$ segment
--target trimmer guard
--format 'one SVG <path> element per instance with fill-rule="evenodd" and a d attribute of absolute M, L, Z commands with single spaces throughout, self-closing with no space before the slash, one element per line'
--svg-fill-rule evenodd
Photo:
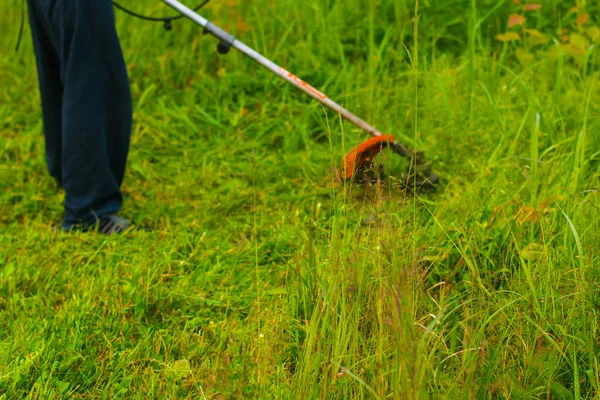
<path fill-rule="evenodd" d="M 390 135 L 379 135 L 371 138 L 360 144 L 347 153 L 342 160 L 339 175 L 343 180 L 351 180 L 355 182 L 365 182 L 365 179 L 361 179 L 371 168 L 372 161 L 384 148 L 389 147 L 397 154 L 403 157 L 409 158 L 409 171 L 400 178 L 404 187 L 412 191 L 421 192 L 435 191 L 439 183 L 439 177 L 431 171 L 431 167 L 426 161 L 423 151 L 411 151 L 400 143 L 396 142 L 394 136 Z"/>

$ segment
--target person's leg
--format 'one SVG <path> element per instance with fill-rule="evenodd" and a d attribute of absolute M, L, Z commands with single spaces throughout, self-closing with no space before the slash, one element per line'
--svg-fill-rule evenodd
<path fill-rule="evenodd" d="M 108 120 L 109 124 L 108 128 L 108 146 L 110 162 L 113 174 L 119 186 L 123 183 L 129 150 L 132 127 L 132 119 L 133 115 L 132 104 L 128 75 L 125 62 L 122 55 L 120 55 L 121 61 L 115 60 L 113 67 L 113 86 L 112 91 L 115 99 L 108 104 Z M 119 49 L 119 54 L 121 54 L 120 46 L 115 32 L 114 36 L 115 40 L 113 45 Z"/>
<path fill-rule="evenodd" d="M 123 179 L 129 146 L 132 118 L 132 110 L 127 71 L 115 27 L 114 16 L 110 0 L 36 0 L 42 5 L 41 9 L 49 23 L 52 38 L 57 48 L 61 65 L 61 78 L 64 88 L 62 102 L 62 181 L 66 193 L 65 212 L 62 226 L 67 229 L 78 224 L 92 224 L 117 212 L 121 208 L 122 197 L 120 186 Z"/>
<path fill-rule="evenodd" d="M 110 72 L 111 95 L 112 99 L 108 104 L 108 146 L 112 171 L 117 182 L 120 187 L 124 178 L 131 136 L 133 111 L 128 72 L 115 26 L 114 10 L 111 1 L 100 1 L 105 4 L 97 7 L 102 9 L 97 11 L 102 17 L 106 24 L 106 31 L 104 36 L 107 61 Z"/>
<path fill-rule="evenodd" d="M 35 0 L 28 0 L 29 18 L 36 60 L 38 79 L 42 108 L 45 141 L 46 161 L 50 175 L 56 179 L 59 185 L 62 185 L 62 131 L 61 114 L 63 89 L 60 77 L 60 63 L 57 52 L 47 33 L 44 21 L 40 13 Z"/>

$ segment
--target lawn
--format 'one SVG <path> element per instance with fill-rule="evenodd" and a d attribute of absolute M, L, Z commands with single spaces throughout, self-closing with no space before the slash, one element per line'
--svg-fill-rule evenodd
<path fill-rule="evenodd" d="M 161 399 L 438 399 L 591 399 L 600 396 L 600 6 L 597 0 L 457 0 L 213 0 L 200 13 L 399 141 L 423 150 L 443 183 L 435 193 L 411 194 L 399 189 L 398 179 L 404 163 L 386 151 L 379 158 L 387 174 L 376 183 L 361 185 L 340 182 L 335 174 L 344 153 L 369 136 L 233 49 L 226 57 L 215 52 L 217 42 L 188 20 L 173 21 L 173 30 L 114 11 L 131 81 L 134 103 L 134 126 L 121 215 L 153 228 L 150 232 L 133 231 L 120 236 L 57 233 L 51 228 L 61 220 L 64 195 L 46 171 L 42 122 L 33 49 L 27 24 L 20 50 L 15 52 L 22 2 L 9 0 L 0 16 L 0 136 L 0 399 L 102 398 Z M 160 2 L 122 0 L 125 6 L 154 17 L 173 13 Z"/>

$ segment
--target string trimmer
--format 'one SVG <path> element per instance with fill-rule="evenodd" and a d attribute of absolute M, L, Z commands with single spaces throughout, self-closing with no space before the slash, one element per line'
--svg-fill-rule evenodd
<path fill-rule="evenodd" d="M 385 148 L 389 148 L 395 153 L 409 160 L 409 172 L 402 177 L 403 184 L 408 188 L 420 191 L 434 190 L 438 184 L 438 176 L 432 172 L 430 166 L 426 162 L 422 151 L 413 151 L 397 141 L 392 135 L 385 135 L 374 127 L 341 106 L 321 92 L 285 69 L 277 65 L 238 40 L 233 36 L 201 16 L 195 11 L 202 6 L 196 7 L 194 11 L 176 0 L 161 0 L 191 20 L 204 28 L 204 33 L 209 33 L 219 39 L 217 51 L 222 54 L 228 53 L 231 47 L 236 49 L 318 101 L 374 137 L 353 148 L 343 159 L 338 173 L 341 179 L 348 180 L 361 181 L 361 176 L 371 169 L 375 156 Z M 170 29 L 170 21 L 175 18 L 168 18 L 164 20 L 166 29 Z"/>

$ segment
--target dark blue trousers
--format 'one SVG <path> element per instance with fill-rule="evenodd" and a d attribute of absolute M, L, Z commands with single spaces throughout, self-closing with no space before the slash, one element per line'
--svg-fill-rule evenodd
<path fill-rule="evenodd" d="M 68 228 L 76 224 L 87 224 L 119 211 L 122 202 L 121 185 L 123 180 L 129 148 L 132 123 L 132 106 L 128 76 L 122 51 L 116 31 L 113 9 L 110 0 L 28 0 L 30 23 L 36 57 L 44 124 L 46 159 L 49 172 L 65 190 L 65 212 L 62 226 Z"/>

